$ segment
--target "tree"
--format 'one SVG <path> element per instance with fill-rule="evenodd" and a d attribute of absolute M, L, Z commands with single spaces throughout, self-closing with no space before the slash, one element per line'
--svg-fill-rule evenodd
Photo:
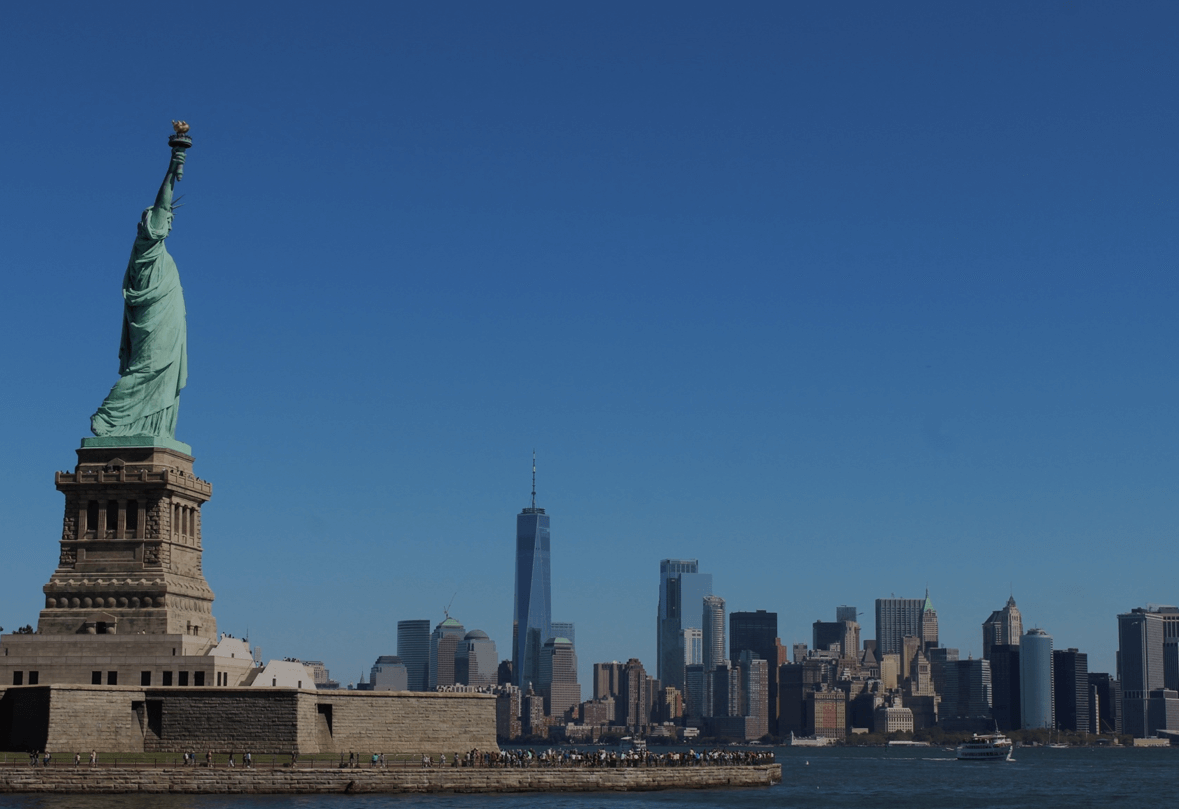
<path fill-rule="evenodd" d="M 34 634 L 34 628 L 30 625 L 26 625 L 21 627 L 16 630 L 16 634 L 27 634 L 29 635 Z"/>

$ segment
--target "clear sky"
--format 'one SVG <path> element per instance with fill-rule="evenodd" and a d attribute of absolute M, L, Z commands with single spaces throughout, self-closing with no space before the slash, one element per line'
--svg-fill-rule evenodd
<path fill-rule="evenodd" d="M 1113 671 L 1117 613 L 1149 603 L 1177 603 L 1176 257 L 1179 253 L 1179 5 L 1172 2 L 826 3 L 6 3 L 0 13 L 0 252 L 3 272 L 5 464 L 0 465 L 0 626 L 34 623 L 56 558 L 63 502 L 52 472 L 72 468 L 90 417 L 116 379 L 122 278 L 140 212 L 151 203 L 168 162 L 169 120 L 186 118 L 195 141 L 179 191 L 187 194 L 167 245 L 179 265 L 188 308 L 190 371 L 177 429 L 215 493 L 203 511 L 205 565 L 220 628 L 262 645 L 264 657 L 320 658 L 345 683 L 395 649 L 397 620 L 451 615 L 510 650 L 515 515 L 529 502 L 531 450 L 538 452 L 538 503 L 552 515 L 553 617 L 576 622 L 584 695 L 592 662 L 638 656 L 653 672 L 659 559 L 696 557 L 732 610 L 777 610 L 782 641 L 810 641 L 810 623 L 857 604 L 870 638 L 875 598 L 932 594 L 946 645 L 981 654 L 980 623 L 1013 592 L 1026 621 L 1089 653 L 1091 670 Z"/>

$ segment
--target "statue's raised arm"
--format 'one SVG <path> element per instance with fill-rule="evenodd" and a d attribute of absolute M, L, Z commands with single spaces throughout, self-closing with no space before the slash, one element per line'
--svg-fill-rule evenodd
<path fill-rule="evenodd" d="M 119 352 L 119 379 L 91 420 L 91 430 L 97 437 L 110 439 L 111 445 L 174 445 L 180 391 L 185 386 L 187 375 L 186 312 L 177 266 L 165 246 L 174 218 L 173 195 L 175 183 L 182 178 L 187 148 L 191 147 L 187 123 L 174 121 L 175 134 L 169 141 L 172 151 L 168 169 L 153 206 L 143 212 L 123 283 L 124 312 Z"/>

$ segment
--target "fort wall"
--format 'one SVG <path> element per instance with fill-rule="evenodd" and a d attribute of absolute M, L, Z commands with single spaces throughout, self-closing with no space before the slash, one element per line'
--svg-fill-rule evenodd
<path fill-rule="evenodd" d="M 781 764 L 751 766 L 727 766 L 624 768 L 450 768 L 330 769 L 290 768 L 267 769 L 179 767 L 164 768 L 12 767 L 0 769 L 0 794 L 21 792 L 94 793 L 220 793 L 224 794 L 341 793 L 447 793 L 636 791 L 765 787 L 781 782 Z"/>

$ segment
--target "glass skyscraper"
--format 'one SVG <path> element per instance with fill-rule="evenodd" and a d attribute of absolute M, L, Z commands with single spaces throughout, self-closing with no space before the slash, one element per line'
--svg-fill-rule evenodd
<path fill-rule="evenodd" d="M 533 461 L 533 488 L 531 506 L 523 509 L 517 518 L 515 589 L 513 619 L 513 670 L 517 686 L 526 689 L 529 683 L 540 686 L 540 658 L 544 643 L 552 637 L 551 616 L 550 518 L 543 509 L 536 507 L 535 482 L 535 455 Z"/>
<path fill-rule="evenodd" d="M 1020 692 L 1022 729 L 1055 729 L 1053 675 L 1053 637 L 1042 629 L 1032 628 L 1020 640 Z"/>
<path fill-rule="evenodd" d="M 657 623 L 657 676 L 664 686 L 674 686 L 682 692 L 685 686 L 685 665 L 689 662 L 700 662 L 698 657 L 689 661 L 689 651 L 685 646 L 684 630 L 701 629 L 703 598 L 712 592 L 712 575 L 699 573 L 697 560 L 664 559 L 660 563 L 660 584 Z"/>
<path fill-rule="evenodd" d="M 429 681 L 430 639 L 431 630 L 430 621 L 426 619 L 400 620 L 397 625 L 397 656 L 406 669 L 408 689 L 412 691 L 427 691 Z"/>

